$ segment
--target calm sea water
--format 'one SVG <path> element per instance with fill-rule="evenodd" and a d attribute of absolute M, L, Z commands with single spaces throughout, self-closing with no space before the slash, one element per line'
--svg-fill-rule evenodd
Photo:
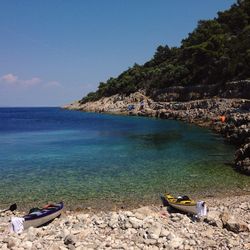
<path fill-rule="evenodd" d="M 175 193 L 183 193 L 191 195 L 212 195 L 244 188 L 249 182 L 248 177 L 235 172 L 229 164 L 233 161 L 234 147 L 224 143 L 223 139 L 208 130 L 176 121 L 145 118 L 107 115 L 64 110 L 57 108 L 0 108 L 0 204 L 9 204 L 15 202 L 22 205 L 26 204 L 42 204 L 49 201 L 64 200 L 66 204 L 82 207 L 91 206 L 101 208 L 116 205 L 130 205 L 158 201 L 158 194 L 166 190 Z"/>

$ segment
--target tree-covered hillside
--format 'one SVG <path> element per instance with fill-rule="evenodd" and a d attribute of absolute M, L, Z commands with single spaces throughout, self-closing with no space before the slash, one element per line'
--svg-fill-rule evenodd
<path fill-rule="evenodd" d="M 208 85 L 215 84 L 223 84 L 229 81 L 235 80 L 250 79 L 250 0 L 238 0 L 229 10 L 218 13 L 218 17 L 212 20 L 199 21 L 196 29 L 183 40 L 180 47 L 159 46 L 151 60 L 142 65 L 137 64 L 122 73 L 116 78 L 111 78 L 105 83 L 101 82 L 96 92 L 90 93 L 80 101 L 84 102 L 97 100 L 104 96 L 110 96 L 118 93 L 129 94 L 140 89 L 144 89 L 149 97 L 154 93 L 164 92 L 164 89 L 173 86 Z"/>

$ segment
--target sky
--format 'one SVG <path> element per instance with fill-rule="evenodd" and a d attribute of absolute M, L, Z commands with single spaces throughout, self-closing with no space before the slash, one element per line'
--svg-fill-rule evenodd
<path fill-rule="evenodd" d="M 17 0 L 0 0 L 0 107 L 53 106 L 60 106 L 80 99 L 88 93 L 96 90 L 100 81 L 104 82 L 111 77 L 115 77 L 136 63 L 142 64 L 151 59 L 159 45 L 179 46 L 181 42 L 196 27 L 198 20 L 210 19 L 216 17 L 218 12 L 229 8 L 236 1 L 232 0 L 211 0 L 207 1 L 195 0 L 86 0 L 27 0 L 23 1 Z"/>

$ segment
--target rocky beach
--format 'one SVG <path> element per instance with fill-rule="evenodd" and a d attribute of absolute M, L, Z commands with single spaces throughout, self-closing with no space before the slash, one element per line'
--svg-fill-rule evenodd
<path fill-rule="evenodd" d="M 57 250 L 70 249 L 193 249 L 250 249 L 250 215 L 249 188 L 234 196 L 227 194 L 222 197 L 215 194 L 211 197 L 198 197 L 208 204 L 209 212 L 206 216 L 198 220 L 188 215 L 172 211 L 158 203 L 133 209 L 129 207 L 112 210 L 104 210 L 95 211 L 90 208 L 84 211 L 72 210 L 65 210 L 62 215 L 51 223 L 40 228 L 31 228 L 19 234 L 10 233 L 9 226 L 11 217 L 24 215 L 24 212 L 6 212 L 1 214 L 0 221 L 0 249 L 53 249 Z M 67 109 L 88 112 L 109 113 L 122 115 L 143 116 L 164 119 L 173 119 L 182 121 L 211 129 L 224 136 L 226 140 L 237 146 L 234 163 L 232 163 L 236 170 L 248 175 L 250 174 L 250 103 L 249 99 L 232 96 L 218 96 L 192 100 L 179 101 L 176 93 L 170 93 L 161 100 L 154 100 L 146 96 L 142 90 L 126 96 L 118 94 L 108 97 L 104 97 L 97 101 L 84 103 L 79 101 L 63 107 Z"/>
<path fill-rule="evenodd" d="M 0 102 L 0 250 L 155 250 L 160 249 L 175 250 L 250 250 L 250 0 L 235 0 L 207 1 L 205 5 L 197 1 L 129 1 L 30 1 L 23 4 L 17 1 L 1 1 L 2 12 L 1 21 L 3 32 L 1 48 Z"/>
<path fill-rule="evenodd" d="M 24 215 L 24 212 L 6 212 L 1 214 L 0 221 L 0 249 L 53 249 L 57 250 L 70 249 L 193 249 L 250 249 L 250 202 L 249 189 L 242 190 L 242 194 L 219 196 L 215 194 L 211 197 L 199 197 L 207 203 L 209 210 L 207 216 L 197 219 L 191 216 L 174 211 L 159 204 L 153 204 L 136 208 L 117 208 L 111 211 L 103 210 L 95 211 L 90 208 L 84 210 L 65 210 L 61 216 L 49 224 L 39 228 L 31 228 L 19 234 L 10 233 L 9 226 L 11 217 Z M 178 101 L 169 94 L 165 101 L 161 100 L 153 100 L 145 95 L 142 90 L 126 96 L 117 94 L 109 97 L 104 97 L 97 101 L 84 103 L 79 101 L 63 107 L 67 109 L 88 112 L 109 113 L 123 115 L 143 116 L 164 119 L 175 119 L 211 129 L 224 136 L 226 140 L 237 146 L 234 163 L 232 163 L 236 170 L 248 175 L 250 174 L 250 100 L 245 98 L 211 97 L 194 100 Z"/>
<path fill-rule="evenodd" d="M 195 221 L 187 215 L 178 213 L 169 213 L 165 207 L 153 206 L 142 207 L 135 210 L 104 213 L 92 216 L 88 214 L 82 215 L 90 224 L 87 229 L 85 246 L 79 244 L 80 231 L 78 236 L 72 232 L 67 247 L 71 246 L 78 249 L 107 249 L 188 249 L 250 249 L 250 207 L 248 189 L 244 195 L 236 196 L 215 197 L 206 199 L 209 209 L 208 215 L 199 221 Z M 154 100 L 145 95 L 145 91 L 140 91 L 127 95 L 118 94 L 90 102 L 77 101 L 63 108 L 89 112 L 108 113 L 122 115 L 142 116 L 166 119 L 180 120 L 210 129 L 220 134 L 230 143 L 234 144 L 237 148 L 232 166 L 238 171 L 246 175 L 250 175 L 250 103 L 247 91 L 250 81 L 230 82 L 226 91 L 220 91 L 220 95 L 211 96 L 196 89 L 196 91 L 183 88 L 174 88 L 167 90 L 163 96 L 159 96 Z M 80 223 L 78 215 L 69 214 L 75 223 Z M 60 244 L 69 238 L 65 237 Z M 185 101 L 180 97 L 185 95 Z"/>
<path fill-rule="evenodd" d="M 39 228 L 30 228 L 19 234 L 9 233 L 9 221 L 12 216 L 20 216 L 24 214 L 20 212 L 6 212 L 1 214 L 0 221 L 0 249 L 24 250 L 25 249 L 49 249 L 58 250 L 75 249 L 79 250 L 88 249 L 195 249 L 250 249 L 250 208 L 249 195 L 218 198 L 211 197 L 205 200 L 209 209 L 208 215 L 197 221 L 188 215 L 179 213 L 175 211 L 170 211 L 167 207 L 151 205 L 128 211 L 122 210 L 98 213 L 77 211 L 64 211 L 62 215 L 46 226 Z"/>

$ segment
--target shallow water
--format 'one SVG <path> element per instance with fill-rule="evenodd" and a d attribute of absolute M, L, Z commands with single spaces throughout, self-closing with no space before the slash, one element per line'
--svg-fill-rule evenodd
<path fill-rule="evenodd" d="M 118 116 L 68 111 L 57 108 L 0 108 L 0 204 L 7 204 L 15 202 L 22 205 L 27 204 L 41 204 L 51 201 L 64 200 L 66 204 L 81 207 L 89 206 L 102 208 L 113 205 L 146 203 L 158 200 L 159 193 L 166 190 L 175 194 L 182 193 L 198 196 L 211 195 L 240 190 L 249 184 L 248 177 L 235 172 L 229 164 L 233 162 L 234 147 L 225 143 L 223 139 L 208 130 L 177 121 L 152 119 L 147 118 Z"/>

